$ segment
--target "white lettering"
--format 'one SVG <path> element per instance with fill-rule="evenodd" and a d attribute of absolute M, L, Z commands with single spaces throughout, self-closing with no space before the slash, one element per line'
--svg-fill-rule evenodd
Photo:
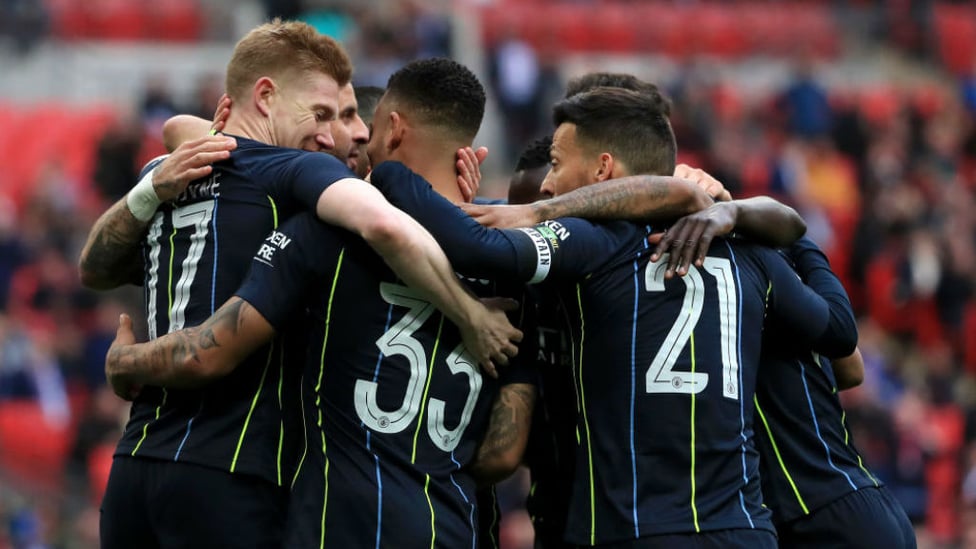
<path fill-rule="evenodd" d="M 270 262 L 273 258 L 274 252 L 274 248 L 266 244 L 262 244 L 257 254 L 258 257 L 263 259 Z"/>
<path fill-rule="evenodd" d="M 535 246 L 537 253 L 537 263 L 535 273 L 528 283 L 535 284 L 545 280 L 549 273 L 552 254 L 549 241 L 538 230 L 530 228 L 518 229 L 529 236 Z"/>
<path fill-rule="evenodd" d="M 281 249 L 285 249 L 290 243 L 291 239 L 284 234 L 275 230 L 266 240 L 267 241 Z"/>

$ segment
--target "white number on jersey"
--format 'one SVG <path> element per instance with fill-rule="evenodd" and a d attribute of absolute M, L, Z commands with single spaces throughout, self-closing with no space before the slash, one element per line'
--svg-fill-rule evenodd
<path fill-rule="evenodd" d="M 204 252 L 210 223 L 213 216 L 214 200 L 211 199 L 176 208 L 167 214 L 158 211 L 152 220 L 147 238 L 150 245 L 150 278 L 148 284 L 148 313 L 149 337 L 154 339 L 157 335 L 156 317 L 157 309 L 156 303 L 158 288 L 161 246 L 160 239 L 165 216 L 170 216 L 174 231 L 191 228 L 190 243 L 186 256 L 181 263 L 181 274 L 173 289 L 171 306 L 169 312 L 169 333 L 184 328 L 186 309 L 190 300 L 190 291 L 196 275 L 199 262 Z M 167 269 L 171 269 L 173 257 L 166 262 Z M 166 284 L 171 284 L 172 280 L 168 278 Z"/>
<path fill-rule="evenodd" d="M 391 411 L 382 410 L 377 400 L 378 382 L 360 379 L 356 381 L 354 402 L 358 416 L 369 429 L 382 433 L 396 433 L 404 430 L 415 421 L 423 400 L 425 381 L 428 375 L 428 361 L 427 354 L 420 341 L 413 337 L 414 332 L 421 328 L 435 310 L 431 304 L 420 297 L 418 293 L 408 287 L 387 283 L 380 283 L 380 294 L 387 303 L 408 308 L 408 312 L 375 342 L 377 346 L 386 356 L 403 356 L 409 364 L 410 372 L 403 401 L 399 409 Z M 482 384 L 481 374 L 474 361 L 461 343 L 451 352 L 447 359 L 448 366 L 453 374 L 464 374 L 468 379 L 469 389 L 460 420 L 456 428 L 448 430 L 445 420 L 445 401 L 433 397 L 429 399 L 428 432 L 435 445 L 447 452 L 454 450 L 470 421 Z"/>
<path fill-rule="evenodd" d="M 687 344 L 700 319 L 705 293 L 705 281 L 697 267 L 692 266 L 682 279 L 686 288 L 680 313 L 647 371 L 645 377 L 645 390 L 649 393 L 672 393 L 695 394 L 704 390 L 710 378 L 706 372 L 674 371 L 674 366 Z M 713 277 L 717 287 L 719 303 L 723 389 L 723 397 L 737 400 L 739 396 L 738 374 L 739 368 L 736 340 L 738 332 L 738 312 L 735 280 L 730 260 L 706 256 L 703 267 Z M 651 292 L 664 291 L 664 275 L 668 253 L 658 263 L 648 263 L 645 273 L 645 290 Z"/>

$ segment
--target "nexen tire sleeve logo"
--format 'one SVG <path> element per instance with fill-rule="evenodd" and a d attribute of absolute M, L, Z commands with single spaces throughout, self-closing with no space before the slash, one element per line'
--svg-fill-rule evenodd
<path fill-rule="evenodd" d="M 519 230 L 528 235 L 531 240 L 536 251 L 536 269 L 533 277 L 529 280 L 529 284 L 533 284 L 538 283 L 546 279 L 550 271 L 553 253 L 553 250 L 550 239 L 546 238 L 541 232 L 533 228 L 520 228 Z"/>

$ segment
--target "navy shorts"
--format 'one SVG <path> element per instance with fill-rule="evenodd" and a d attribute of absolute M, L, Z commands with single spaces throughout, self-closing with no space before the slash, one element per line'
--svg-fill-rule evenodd
<path fill-rule="evenodd" d="M 802 518 L 778 526 L 780 546 L 784 548 L 820 548 L 882 547 L 889 549 L 917 548 L 917 544 L 913 528 L 902 506 L 884 488 L 866 487 L 853 492 L 825 506 Z"/>
<path fill-rule="evenodd" d="M 754 529 L 729 529 L 697 533 L 658 535 L 645 537 L 624 542 L 600 545 L 596 546 L 602 549 L 775 549 L 777 546 L 776 535 L 767 530 Z"/>
<path fill-rule="evenodd" d="M 238 474 L 193 464 L 152 459 L 116 456 L 113 461 L 100 515 L 101 549 L 238 548 L 281 548 L 288 498 L 287 490 L 259 477 Z"/>

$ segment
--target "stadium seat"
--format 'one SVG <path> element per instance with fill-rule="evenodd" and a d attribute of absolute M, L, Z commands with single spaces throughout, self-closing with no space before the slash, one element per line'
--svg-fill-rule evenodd
<path fill-rule="evenodd" d="M 72 0 L 46 0 L 45 2 L 51 21 L 52 34 L 56 37 L 67 41 L 82 39 L 91 35 L 91 22 L 88 9 L 85 3 Z"/>
<path fill-rule="evenodd" d="M 130 0 L 90 0 L 85 3 L 89 6 L 90 12 L 92 38 L 98 38 L 108 40 L 131 41 L 145 40 L 148 36 L 148 19 L 143 2 Z"/>
<path fill-rule="evenodd" d="M 951 71 L 958 75 L 969 74 L 976 62 L 976 10 L 970 5 L 953 5 L 940 3 L 935 5 L 934 22 L 938 51 L 945 66 Z"/>
<path fill-rule="evenodd" d="M 191 42 L 200 39 L 202 30 L 204 24 L 202 11 L 195 0 L 167 0 L 163 2 L 150 2 L 147 7 L 150 24 L 150 36 L 155 39 L 170 41 Z"/>
<path fill-rule="evenodd" d="M 65 462 L 72 437 L 69 426 L 49 423 L 45 417 L 38 403 L 32 400 L 11 400 L 0 402 L 0 446 L 3 450 L 0 454 L 0 463 L 5 470 L 26 481 L 31 481 L 48 488 L 55 488 L 60 484 Z"/>
<path fill-rule="evenodd" d="M 88 477 L 92 500 L 94 503 L 100 503 L 103 497 L 107 484 L 115 449 L 115 444 L 103 443 L 93 448 L 88 455 Z"/>

